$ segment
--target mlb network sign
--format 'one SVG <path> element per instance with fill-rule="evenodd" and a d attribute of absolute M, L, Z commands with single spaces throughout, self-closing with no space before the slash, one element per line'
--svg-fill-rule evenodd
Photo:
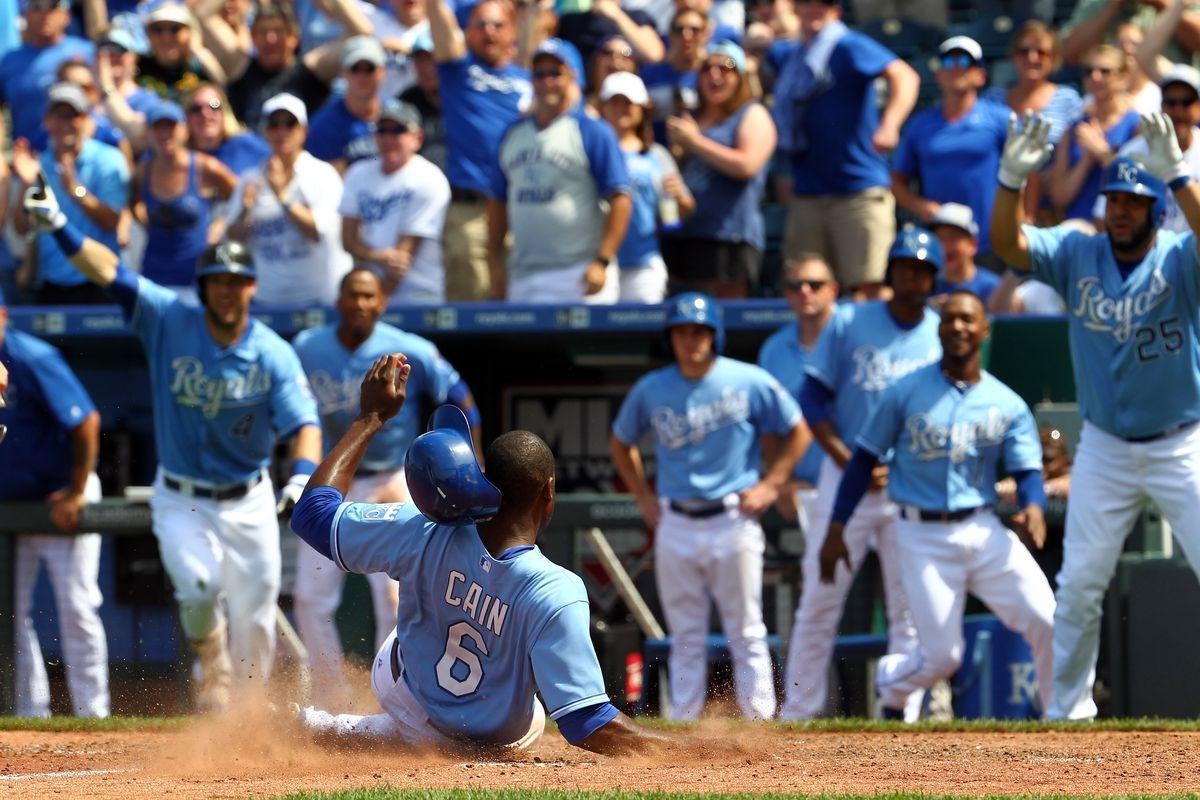
<path fill-rule="evenodd" d="M 504 390 L 504 430 L 525 429 L 535 433 L 544 439 L 556 455 L 558 466 L 558 483 L 560 491 L 612 492 L 617 490 L 618 477 L 612 463 L 609 447 L 611 424 L 629 388 L 625 385 L 593 386 L 585 387 L 514 386 Z M 652 453 L 646 453 L 649 461 L 653 463 Z"/>

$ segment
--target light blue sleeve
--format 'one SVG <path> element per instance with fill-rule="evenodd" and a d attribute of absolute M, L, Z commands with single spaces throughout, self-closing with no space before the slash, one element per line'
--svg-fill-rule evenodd
<path fill-rule="evenodd" d="M 419 512 L 414 504 L 389 503 L 385 504 L 359 503 L 343 503 L 338 510 L 333 523 L 331 538 L 331 548 L 334 563 L 344 571 L 365 574 L 380 572 L 394 574 L 405 561 L 405 556 L 416 552 L 415 545 L 421 538 L 424 526 L 429 523 Z"/>
<path fill-rule="evenodd" d="M 128 203 L 130 188 L 130 175 L 127 161 L 119 150 L 115 148 L 106 148 L 103 165 L 99 171 L 99 182 L 94 187 L 88 186 L 89 190 L 106 205 L 113 209 L 121 209 Z"/>
<path fill-rule="evenodd" d="M 631 194 L 631 183 L 625 159 L 620 149 L 615 133 L 609 124 L 603 121 L 593 119 L 581 111 L 578 116 L 583 146 L 592 176 L 597 185 L 599 197 L 607 197 L 616 193 Z"/>
<path fill-rule="evenodd" d="M 1064 252 L 1067 232 L 1061 228 L 1039 228 L 1023 224 L 1022 229 L 1028 242 L 1032 276 L 1054 288 L 1062 298 L 1067 298 L 1067 284 L 1069 280 L 1069 269 L 1060 264 L 1070 255 Z"/>
<path fill-rule="evenodd" d="M 831 391 L 836 391 L 839 374 L 841 341 L 848 326 L 851 312 L 839 307 L 818 338 L 810 358 L 805 366 L 806 375 L 815 379 Z"/>
<path fill-rule="evenodd" d="M 909 382 L 903 380 L 893 384 L 880 393 L 877 406 L 867 421 L 859 435 L 856 444 L 881 459 L 896 445 L 902 419 L 901 392 L 898 388 Z"/>
<path fill-rule="evenodd" d="M 642 378 L 632 389 L 623 402 L 613 423 L 612 432 L 618 440 L 627 445 L 635 445 L 645 430 L 647 422 L 643 408 L 644 386 L 646 378 Z"/>
<path fill-rule="evenodd" d="M 577 710 L 608 700 L 601 671 L 590 637 L 591 622 L 589 605 L 585 597 L 568 604 L 558 611 L 538 634 L 531 649 L 530 657 L 537 686 L 544 699 L 551 718 L 556 719 Z"/>
<path fill-rule="evenodd" d="M 272 425 L 279 436 L 291 436 L 302 426 L 309 424 L 319 426 L 320 422 L 316 401 L 296 352 L 285 342 L 279 340 L 276 347 L 272 347 L 271 356 L 274 368 L 274 378 L 271 397 Z"/>
<path fill-rule="evenodd" d="M 1042 450 L 1036 424 L 1031 411 L 1023 402 L 1018 402 L 1018 409 L 1013 421 L 1004 439 L 1004 466 L 1009 473 L 1027 470 L 1036 470 L 1040 472 L 1042 468 Z"/>
<path fill-rule="evenodd" d="M 788 434 L 801 420 L 801 412 L 798 404 L 775 378 L 764 371 L 764 380 L 759 384 L 755 395 L 757 408 L 756 419 L 758 430 L 780 436 Z"/>
<path fill-rule="evenodd" d="M 161 286 L 142 276 L 137 275 L 137 302 L 131 321 L 131 328 L 150 352 L 158 352 L 160 327 L 176 309 L 184 309 L 183 305 L 174 292 Z"/>

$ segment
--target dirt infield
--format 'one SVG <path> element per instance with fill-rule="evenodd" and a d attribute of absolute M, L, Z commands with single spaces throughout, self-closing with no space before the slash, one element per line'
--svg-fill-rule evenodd
<path fill-rule="evenodd" d="M 173 732 L 0 732 L 0 797 L 15 798 L 73 797 L 170 800 L 233 797 L 265 797 L 307 790 L 335 790 L 359 787 L 625 789 L 719 792 L 738 791 L 882 793 L 901 791 L 964 795 L 1077 793 L 1100 794 L 1143 793 L 1178 794 L 1200 788 L 1200 733 L 1099 731 L 1014 733 L 904 731 L 864 733 L 824 732 L 712 721 L 687 734 L 695 744 L 668 759 L 604 759 L 570 747 L 553 731 L 522 759 L 510 762 L 490 762 L 396 752 L 341 752 L 315 745 L 281 724 L 204 722 Z"/>

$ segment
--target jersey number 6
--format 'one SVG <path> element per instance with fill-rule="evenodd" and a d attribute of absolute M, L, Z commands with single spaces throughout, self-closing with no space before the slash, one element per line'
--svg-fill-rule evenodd
<path fill-rule="evenodd" d="M 436 667 L 438 685 L 456 697 L 460 697 L 476 691 L 483 676 L 483 669 L 478 655 L 463 645 L 463 637 L 469 637 L 484 656 L 488 654 L 482 635 L 468 622 L 457 622 L 449 628 L 445 650 Z M 465 678 L 459 680 L 451 673 L 456 661 L 465 664 L 468 670 Z"/>

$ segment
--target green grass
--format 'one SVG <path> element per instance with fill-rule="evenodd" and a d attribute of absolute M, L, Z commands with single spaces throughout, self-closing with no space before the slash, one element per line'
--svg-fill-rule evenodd
<path fill-rule="evenodd" d="M 293 794 L 275 800 L 770 800 L 793 797 L 815 800 L 947 800 L 963 800 L 958 796 L 901 792 L 869 795 L 843 794 L 749 793 L 711 793 L 640 791 L 627 792 L 617 791 L 589 792 L 542 790 L 496 790 L 474 789 L 436 790 L 374 788 L 332 793 L 317 792 Z M 1035 795 L 1040 800 L 1137 800 L 1164 800 L 1161 795 L 1057 795 Z M 1036 797 L 1031 795 L 992 795 L 971 800 L 1011 800 L 1015 797 Z M 1174 797 L 1196 798 L 1200 795 L 1191 793 Z"/>
<path fill-rule="evenodd" d="M 37 731 L 60 732 L 83 731 L 167 731 L 184 729 L 195 720 L 190 717 L 113 717 L 105 719 L 90 719 L 70 717 L 55 717 L 48 719 L 34 719 L 10 717 L 0 717 L 0 731 Z"/>

